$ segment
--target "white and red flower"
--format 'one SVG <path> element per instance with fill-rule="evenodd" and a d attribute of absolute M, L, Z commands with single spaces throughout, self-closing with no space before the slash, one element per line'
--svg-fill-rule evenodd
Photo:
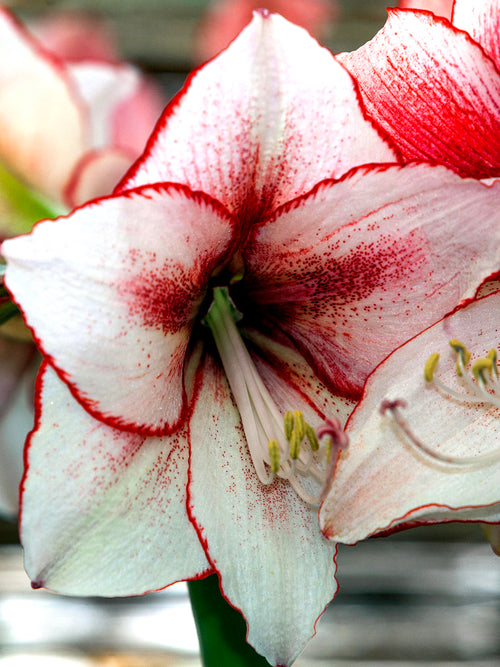
<path fill-rule="evenodd" d="M 183 90 L 167 108 L 142 157 L 111 196 L 91 202 L 64 219 L 39 223 L 31 235 L 4 242 L 3 251 L 8 261 L 6 282 L 46 358 L 38 383 L 36 429 L 27 443 L 21 526 L 27 570 L 35 584 L 70 594 L 131 595 L 217 571 L 223 593 L 248 621 L 248 641 L 273 664 L 289 665 L 314 631 L 315 621 L 335 592 L 335 546 L 320 535 L 316 508 L 334 466 L 307 434 L 299 448 L 288 443 L 285 413 L 298 409 L 313 428 L 335 432 L 338 417 L 343 423 L 369 372 L 394 349 L 474 293 L 478 284 L 500 268 L 500 230 L 497 219 L 498 187 L 461 177 L 440 166 L 394 164 L 394 153 L 364 112 L 355 83 L 341 65 L 302 30 L 263 10 L 226 51 L 192 75 Z"/>

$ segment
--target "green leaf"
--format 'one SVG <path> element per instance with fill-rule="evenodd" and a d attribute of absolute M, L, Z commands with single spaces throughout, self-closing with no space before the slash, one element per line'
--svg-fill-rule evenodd
<path fill-rule="evenodd" d="M 201 656 L 204 667 L 269 667 L 268 661 L 257 653 L 246 641 L 246 624 L 240 613 L 236 610 L 225 600 L 220 591 L 217 575 L 211 575 L 202 580 L 188 582 L 189 593 L 199 639 Z"/>
<path fill-rule="evenodd" d="M 0 233 L 4 238 L 30 232 L 35 222 L 42 219 L 54 218 L 65 212 L 61 206 L 47 201 L 40 195 L 38 195 L 18 180 L 0 163 Z"/>

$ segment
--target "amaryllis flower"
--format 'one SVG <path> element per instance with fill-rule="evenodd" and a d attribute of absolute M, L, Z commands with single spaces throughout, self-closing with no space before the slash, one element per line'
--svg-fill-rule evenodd
<path fill-rule="evenodd" d="M 416 337 L 389 356 L 368 379 L 362 400 L 351 415 L 346 428 L 351 444 L 335 470 L 335 481 L 320 513 L 323 532 L 331 539 L 351 543 L 381 531 L 389 531 L 415 525 L 451 521 L 480 521 L 494 524 L 500 521 L 500 450 L 499 446 L 500 412 L 500 385 L 497 358 L 500 333 L 500 291 L 460 309 Z M 498 528 L 492 525 L 493 534 L 498 550 Z"/>
<path fill-rule="evenodd" d="M 38 219 L 69 210 L 70 205 L 110 191 L 142 149 L 161 108 L 160 97 L 134 68 L 124 64 L 84 59 L 70 64 L 46 50 L 27 32 L 5 8 L 0 8 L 0 238 L 28 231 Z M 18 504 L 18 488 L 22 470 L 22 449 L 26 434 L 32 426 L 33 383 L 36 372 L 35 348 L 28 331 L 15 319 L 2 326 L 0 346 L 0 514 L 15 515 Z M 82 58 L 89 47 L 88 36 L 89 24 L 80 25 L 79 39 L 85 38 L 85 47 L 72 42 Z M 46 47 L 53 48 L 57 31 L 52 30 Z"/>
<path fill-rule="evenodd" d="M 166 109 L 143 155 L 112 195 L 80 207 L 68 217 L 38 224 L 32 234 L 4 242 L 3 252 L 8 261 L 6 282 L 46 358 L 37 389 L 36 427 L 27 444 L 21 527 L 27 570 L 35 585 L 71 594 L 131 595 L 217 571 L 224 596 L 246 616 L 249 642 L 273 664 L 289 665 L 313 633 L 315 621 L 335 592 L 335 547 L 319 532 L 317 508 L 346 443 L 339 429 L 370 371 L 397 346 L 448 312 L 500 266 L 500 230 L 497 220 L 498 185 L 485 185 L 434 165 L 359 164 L 393 159 L 392 150 L 364 114 L 355 85 L 343 67 L 301 29 L 262 10 L 227 50 L 192 75 L 183 90 Z"/>
<path fill-rule="evenodd" d="M 354 52 L 339 56 L 341 61 L 357 79 L 367 109 L 397 145 L 403 160 L 425 159 L 446 165 L 461 174 L 481 178 L 500 175 L 500 45 L 499 38 L 500 6 L 498 0 L 483 0 L 479 2 L 455 0 L 453 8 L 453 24 L 443 18 L 421 11 L 390 10 L 386 25 L 372 40 Z"/>

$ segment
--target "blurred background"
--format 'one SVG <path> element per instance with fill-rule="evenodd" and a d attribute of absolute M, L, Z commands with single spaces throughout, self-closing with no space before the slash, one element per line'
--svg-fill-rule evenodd
<path fill-rule="evenodd" d="M 410 665 L 466 665 L 489 666 L 500 665 L 500 561 L 491 551 L 478 525 L 452 524 L 440 527 L 422 528 L 340 549 L 338 560 L 340 592 L 318 625 L 318 634 L 295 665 L 299 667 Z M 22 568 L 22 555 L 15 523 L 0 519 L 0 667 L 144 667 L 198 667 L 197 642 L 185 586 L 179 584 L 164 592 L 123 600 L 73 599 L 32 590 Z M 227 1 L 214 6 L 203 0 L 19 0 L 6 3 L 25 22 L 38 26 L 50 16 L 83 11 L 102 20 L 106 38 L 117 40 L 113 49 L 151 75 L 170 99 L 181 86 L 189 71 L 224 45 L 249 11 L 250 2 Z M 370 38 L 384 23 L 387 3 L 383 0 L 348 0 L 305 2 L 273 0 L 267 7 L 289 11 L 291 20 L 307 7 L 302 20 L 333 53 L 355 49 Z"/>

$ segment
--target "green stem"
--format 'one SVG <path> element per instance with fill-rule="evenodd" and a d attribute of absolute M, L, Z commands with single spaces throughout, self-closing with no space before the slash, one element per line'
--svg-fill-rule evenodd
<path fill-rule="evenodd" d="M 269 667 L 267 660 L 258 654 L 246 641 L 246 624 L 241 614 L 237 611 L 225 600 L 220 591 L 217 575 L 212 575 L 204 579 L 188 582 L 189 593 L 199 639 L 201 656 L 204 667 Z"/>

